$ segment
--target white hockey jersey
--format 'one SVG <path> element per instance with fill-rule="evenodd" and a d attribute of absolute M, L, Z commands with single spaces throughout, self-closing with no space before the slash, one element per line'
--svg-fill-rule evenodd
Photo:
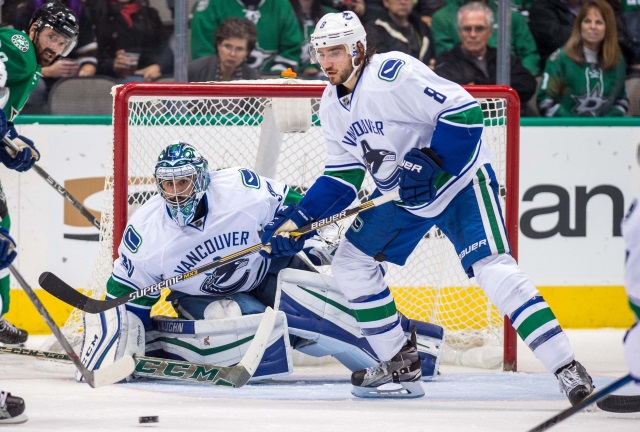
<path fill-rule="evenodd" d="M 400 171 L 405 155 L 412 148 L 431 147 L 444 161 L 443 169 L 451 175 L 443 177 L 436 200 L 424 205 L 408 208 L 412 213 L 425 217 L 436 216 L 470 180 L 480 166 L 492 160 L 492 154 L 479 138 L 483 125 L 481 113 L 474 98 L 459 85 L 439 77 L 420 61 L 401 52 L 375 54 L 364 69 L 353 91 L 348 95 L 339 98 L 336 86 L 328 85 L 324 92 L 321 103 L 320 117 L 327 145 L 326 171 L 338 171 L 356 168 L 367 169 L 381 193 L 386 193 L 397 188 Z M 476 134 L 470 134 L 472 128 Z"/>
<path fill-rule="evenodd" d="M 260 243 L 260 232 L 266 224 L 270 222 L 286 198 L 289 188 L 281 183 L 261 177 L 252 171 L 244 168 L 231 168 L 210 173 L 211 181 L 203 199 L 209 208 L 202 222 L 180 227 L 172 220 L 160 195 L 153 196 L 132 216 L 125 230 L 119 249 L 112 276 L 115 281 L 132 289 L 142 288 Z M 251 290 L 263 280 L 271 262 L 256 253 L 240 258 L 215 269 L 177 283 L 171 289 L 193 295 L 222 295 Z"/>

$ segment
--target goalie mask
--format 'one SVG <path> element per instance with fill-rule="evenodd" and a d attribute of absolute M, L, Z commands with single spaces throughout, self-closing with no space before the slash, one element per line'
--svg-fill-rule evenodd
<path fill-rule="evenodd" d="M 158 190 L 165 201 L 172 219 L 180 226 L 185 226 L 193 221 L 199 203 L 205 193 L 210 181 L 207 161 L 191 144 L 176 142 L 165 148 L 161 153 L 155 167 L 155 177 Z"/>
<path fill-rule="evenodd" d="M 40 34 L 45 27 L 51 28 L 62 37 L 67 39 L 67 43 L 60 55 L 64 57 L 70 53 L 76 45 L 79 32 L 79 27 L 77 18 L 71 10 L 62 4 L 53 1 L 43 4 L 34 14 L 29 23 L 28 29 L 31 31 L 33 26 L 34 36 L 33 43 L 37 45 Z"/>
<path fill-rule="evenodd" d="M 317 24 L 310 38 L 311 44 L 309 48 L 309 52 L 312 63 L 319 63 L 318 49 L 328 47 L 340 45 L 344 45 L 347 52 L 351 57 L 351 60 L 354 70 L 347 81 L 351 79 L 360 66 L 355 64 L 355 59 L 357 55 L 357 43 L 361 42 L 365 51 L 367 46 L 366 39 L 366 32 L 359 19 L 355 13 L 350 11 L 331 13 L 324 15 Z"/>

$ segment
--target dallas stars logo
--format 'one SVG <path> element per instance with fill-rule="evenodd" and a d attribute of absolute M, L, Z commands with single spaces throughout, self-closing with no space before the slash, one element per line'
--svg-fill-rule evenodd
<path fill-rule="evenodd" d="M 602 96 L 602 72 L 597 67 L 588 71 L 587 90 L 590 86 L 590 82 L 593 78 L 598 81 L 595 86 L 585 94 L 581 96 L 577 96 L 571 95 L 576 104 L 572 110 L 574 114 L 581 116 L 588 115 L 586 116 L 596 117 L 601 108 L 611 102 L 612 98 Z"/>
<path fill-rule="evenodd" d="M 11 40 L 14 45 L 21 51 L 23 52 L 27 52 L 29 48 L 29 42 L 25 36 L 23 35 L 17 34 L 13 36 L 12 36 Z"/>

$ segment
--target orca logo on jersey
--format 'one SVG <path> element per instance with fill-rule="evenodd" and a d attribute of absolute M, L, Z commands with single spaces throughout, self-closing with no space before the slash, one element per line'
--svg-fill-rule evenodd
<path fill-rule="evenodd" d="M 372 149 L 366 140 L 362 140 L 361 142 L 363 154 L 363 158 L 365 162 L 367 170 L 373 175 L 377 173 L 383 162 L 390 161 L 396 161 L 396 153 L 388 150 L 380 149 Z"/>
<path fill-rule="evenodd" d="M 242 179 L 243 184 L 247 187 L 256 189 L 260 188 L 260 178 L 257 174 L 252 171 L 248 169 L 239 169 Z"/>
<path fill-rule="evenodd" d="M 133 253 L 137 253 L 140 247 L 142 242 L 142 238 L 132 226 L 128 225 L 123 236 L 123 242 L 126 247 Z"/>
<path fill-rule="evenodd" d="M 238 270 L 248 265 L 250 259 L 244 258 L 223 265 L 215 269 L 205 280 L 200 287 L 200 291 L 209 294 L 233 294 L 244 286 L 248 280 L 250 274 L 250 270 L 246 270 L 242 276 L 235 282 L 229 285 L 223 286 L 222 284 L 231 279 Z"/>
<path fill-rule="evenodd" d="M 396 79 L 401 69 L 405 65 L 405 61 L 398 59 L 387 59 L 381 65 L 378 73 L 378 77 L 383 80 L 391 82 Z"/>

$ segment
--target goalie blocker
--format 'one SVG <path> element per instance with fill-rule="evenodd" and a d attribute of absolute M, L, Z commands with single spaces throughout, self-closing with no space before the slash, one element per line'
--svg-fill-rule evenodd
<path fill-rule="evenodd" d="M 278 288 L 274 308 L 278 310 L 276 322 L 262 359 L 252 378 L 253 381 L 267 379 L 291 373 L 293 369 L 291 348 L 315 357 L 331 355 L 352 371 L 377 365 L 379 361 L 363 336 L 347 301 L 337 289 L 332 277 L 311 272 L 284 268 L 278 275 Z M 136 316 L 119 308 L 96 315 L 85 314 L 86 331 L 82 357 L 92 367 L 103 366 L 115 360 L 124 353 L 218 365 L 235 365 L 245 353 L 262 318 L 262 314 L 249 315 L 219 319 L 185 320 L 166 317 L 152 317 L 152 330 L 146 332 Z M 416 325 L 418 351 L 422 360 L 422 379 L 427 380 L 437 375 L 443 349 L 443 330 L 440 326 L 402 318 L 402 328 L 409 337 L 411 326 Z M 117 325 L 121 325 L 120 337 L 114 337 Z M 141 340 L 147 341 L 144 349 L 139 345 Z M 107 334 L 100 334 L 100 329 L 107 329 Z"/>

